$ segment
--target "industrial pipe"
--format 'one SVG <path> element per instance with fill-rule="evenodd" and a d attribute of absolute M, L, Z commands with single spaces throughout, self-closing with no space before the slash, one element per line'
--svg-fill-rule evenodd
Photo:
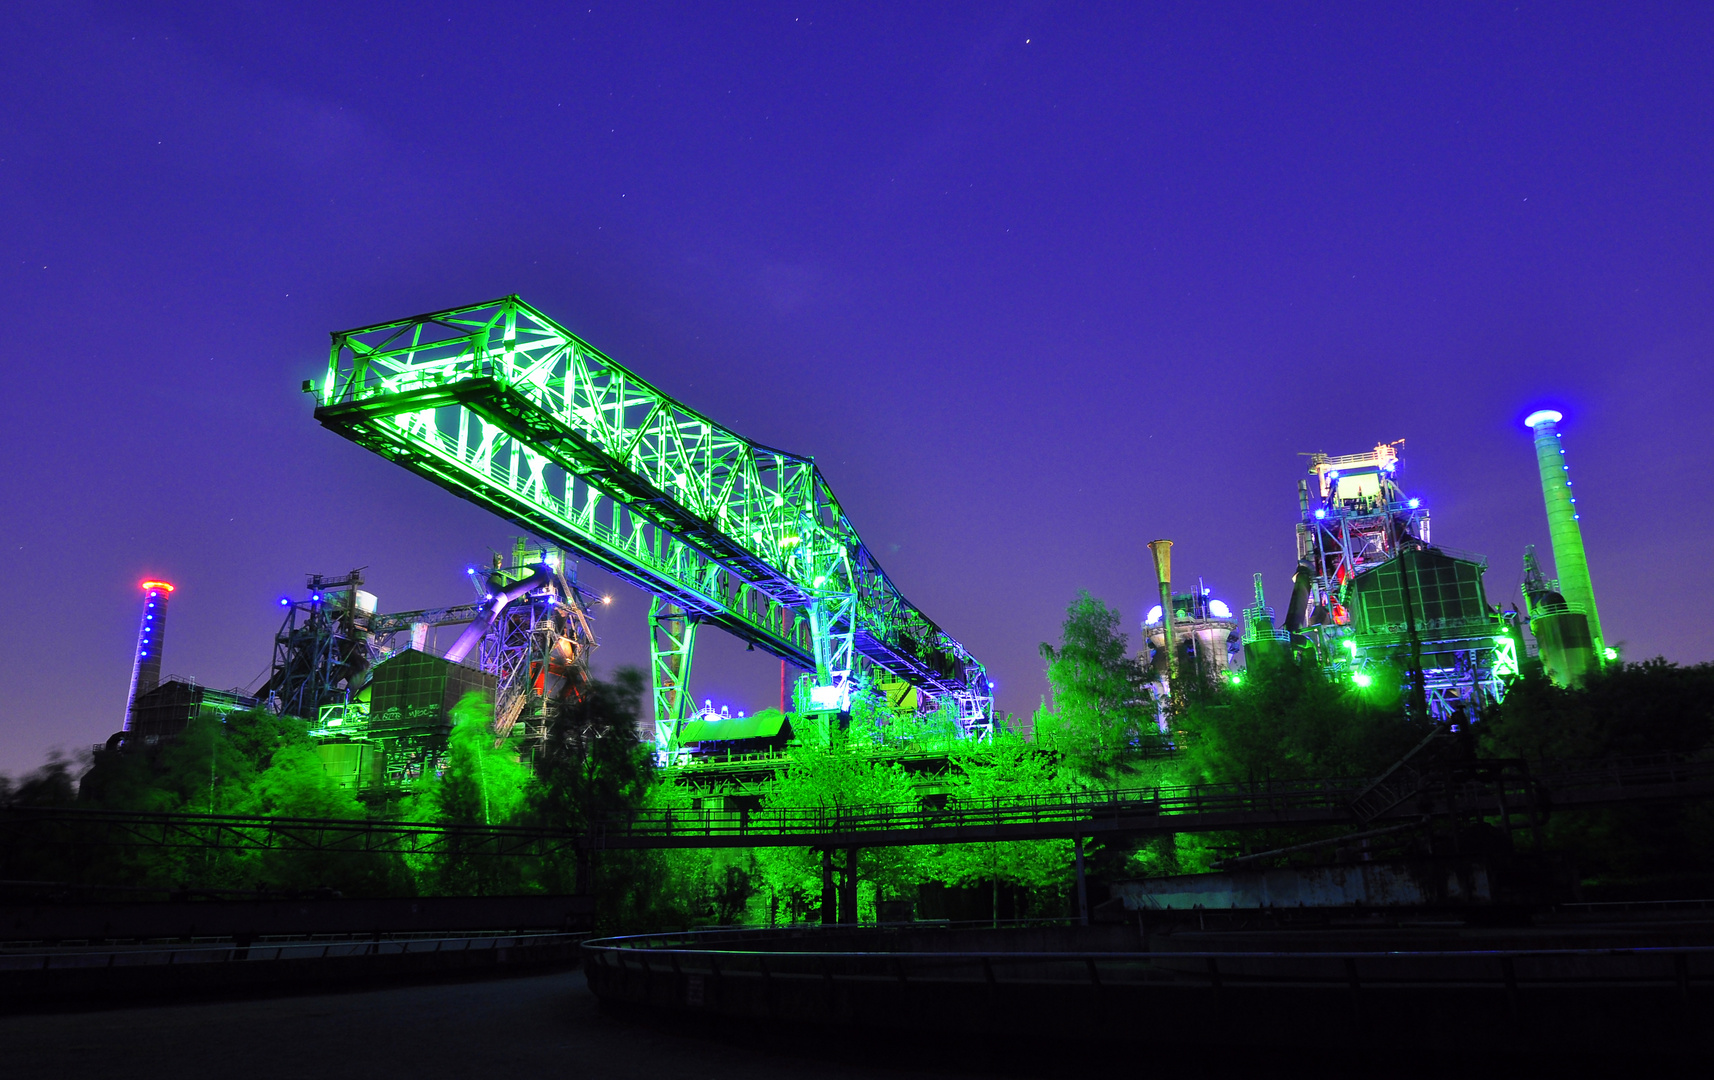
<path fill-rule="evenodd" d="M 1551 410 L 1540 410 L 1527 417 L 1523 423 L 1532 429 L 1560 592 L 1568 604 L 1585 614 L 1595 657 L 1603 656 L 1604 643 L 1574 499 L 1571 494 L 1568 470 L 1556 425 L 1563 419 L 1562 413 Z"/>
<path fill-rule="evenodd" d="M 510 603 L 534 590 L 551 583 L 554 572 L 546 565 L 538 566 L 529 577 L 491 593 L 480 612 L 443 656 L 453 663 L 461 662 L 476 645 L 490 630 L 503 611 Z"/>
<path fill-rule="evenodd" d="M 1163 647 L 1168 658 L 1165 668 L 1166 677 L 1170 680 L 1174 674 L 1176 666 L 1176 642 L 1171 590 L 1170 555 L 1173 541 L 1159 539 L 1149 543 L 1157 578 L 1162 613 Z"/>

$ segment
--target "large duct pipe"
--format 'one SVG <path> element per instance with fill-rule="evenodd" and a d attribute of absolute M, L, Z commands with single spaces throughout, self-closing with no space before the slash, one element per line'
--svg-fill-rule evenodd
<path fill-rule="evenodd" d="M 175 586 L 165 581 L 147 580 L 140 583 L 145 592 L 145 602 L 134 659 L 133 669 L 123 728 L 127 732 L 133 730 L 135 704 L 138 696 L 155 689 L 160 681 L 162 647 L 168 599 Z"/>
<path fill-rule="evenodd" d="M 1294 636 L 1300 633 L 1307 624 L 1310 592 L 1314 576 L 1309 566 L 1300 564 L 1293 576 L 1293 592 L 1288 605 L 1284 626 L 1287 631 Z"/>
<path fill-rule="evenodd" d="M 1165 668 L 1165 674 L 1169 681 L 1175 672 L 1176 646 L 1174 615 L 1172 604 L 1170 562 L 1172 541 L 1159 539 L 1149 543 L 1157 578 L 1162 613 L 1163 647 L 1168 658 Z"/>
<path fill-rule="evenodd" d="M 1582 611 L 1586 618 L 1594 655 L 1598 658 L 1603 655 L 1604 641 L 1595 601 L 1576 509 L 1557 425 L 1564 418 L 1560 412 L 1540 409 L 1523 421 L 1532 430 L 1561 595 L 1569 605 Z"/>
<path fill-rule="evenodd" d="M 492 593 L 483 611 L 464 631 L 445 654 L 444 659 L 456 663 L 462 661 L 476 645 L 490 630 L 503 611 L 510 603 L 534 590 L 550 583 L 554 573 L 547 565 L 537 567 L 529 577 Z"/>

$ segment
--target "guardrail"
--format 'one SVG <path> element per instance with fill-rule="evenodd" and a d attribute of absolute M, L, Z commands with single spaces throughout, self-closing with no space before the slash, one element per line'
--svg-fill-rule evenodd
<path fill-rule="evenodd" d="M 621 996 L 650 997 L 667 985 L 693 1004 L 706 999 L 709 980 L 762 985 L 784 995 L 784 984 L 824 984 L 837 981 L 1052 986 L 1198 988 L 1218 991 L 1242 988 L 1366 990 L 1498 990 L 1512 996 L 1529 989 L 1580 987 L 1663 988 L 1688 996 L 1694 987 L 1714 986 L 1714 945 L 1619 948 L 1536 948 L 1285 951 L 1281 950 L 1198 950 L 1170 951 L 822 949 L 792 947 L 796 942 L 772 935 L 778 949 L 745 948 L 742 937 L 704 945 L 667 943 L 696 938 L 688 934 L 674 939 L 656 935 L 590 940 L 581 945 L 592 989 Z M 751 941 L 771 940 L 768 934 L 756 934 Z"/>
<path fill-rule="evenodd" d="M 576 945 L 585 935 L 570 933 L 501 933 L 468 933 L 448 936 L 346 935 L 242 941 L 171 943 L 104 944 L 80 946 L 72 944 L 51 948 L 32 947 L 29 943 L 0 949 L 0 973 L 78 970 L 225 963 L 251 963 L 275 961 L 454 953 L 473 953 Z"/>

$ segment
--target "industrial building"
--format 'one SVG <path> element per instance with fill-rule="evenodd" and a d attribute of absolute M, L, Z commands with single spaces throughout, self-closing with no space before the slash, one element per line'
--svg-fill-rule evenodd
<path fill-rule="evenodd" d="M 851 525 L 812 460 L 746 440 L 658 390 L 515 296 L 333 334 L 326 380 L 305 382 L 323 426 L 526 529 L 508 554 L 466 569 L 471 598 L 442 608 L 384 614 L 358 568 L 342 576 L 310 575 L 303 598 L 283 597 L 269 678 L 255 697 L 159 681 L 170 583 L 148 581 L 121 743 L 172 737 L 200 711 L 259 707 L 309 720 L 331 770 L 354 784 L 401 783 L 438 769 L 458 704 L 476 693 L 489 703 L 493 733 L 529 754 L 588 684 L 594 598 L 577 584 L 577 560 L 588 559 L 649 593 L 653 714 L 639 733 L 666 765 L 715 754 L 776 753 L 795 738 L 836 739 L 858 713 L 878 723 L 932 720 L 978 740 L 994 731 L 993 687 L 985 668 L 953 637 L 904 598 Z M 1260 573 L 1241 616 L 1209 587 L 1173 588 L 1169 539 L 1150 543 L 1159 600 L 1143 621 L 1141 659 L 1164 711 L 1175 679 L 1240 679 L 1243 668 L 1273 657 L 1313 662 L 1362 686 L 1402 678 L 1413 711 L 1440 719 L 1473 714 L 1500 698 L 1525 657 L 1538 656 L 1553 679 L 1571 686 L 1614 653 L 1603 639 L 1554 411 L 1529 416 L 1559 578 L 1551 579 L 1528 552 L 1522 610 L 1488 597 L 1485 558 L 1435 543 L 1428 508 L 1399 485 L 1402 439 L 1343 457 L 1315 453 L 1297 486 L 1296 565 L 1283 620 L 1265 600 Z M 746 718 L 696 710 L 688 692 L 699 628 L 714 625 L 782 660 L 781 709 Z M 437 627 L 462 628 L 444 653 L 430 645 Z M 785 668 L 796 667 L 788 714 Z"/>

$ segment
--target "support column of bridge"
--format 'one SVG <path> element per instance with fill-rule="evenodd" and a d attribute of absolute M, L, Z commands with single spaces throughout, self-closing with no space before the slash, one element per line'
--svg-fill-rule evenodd
<path fill-rule="evenodd" d="M 849 846 L 846 850 L 845 863 L 839 907 L 839 920 L 842 924 L 857 925 L 860 921 L 858 907 L 858 864 L 859 848 Z"/>
<path fill-rule="evenodd" d="M 821 924 L 826 925 L 855 925 L 860 921 L 858 912 L 859 848 L 847 847 L 843 866 L 836 867 L 833 848 L 822 848 L 822 885 Z"/>
<path fill-rule="evenodd" d="M 837 922 L 836 901 L 832 849 L 824 848 L 821 853 L 822 859 L 822 882 L 821 921 L 823 925 L 833 925 Z"/>

